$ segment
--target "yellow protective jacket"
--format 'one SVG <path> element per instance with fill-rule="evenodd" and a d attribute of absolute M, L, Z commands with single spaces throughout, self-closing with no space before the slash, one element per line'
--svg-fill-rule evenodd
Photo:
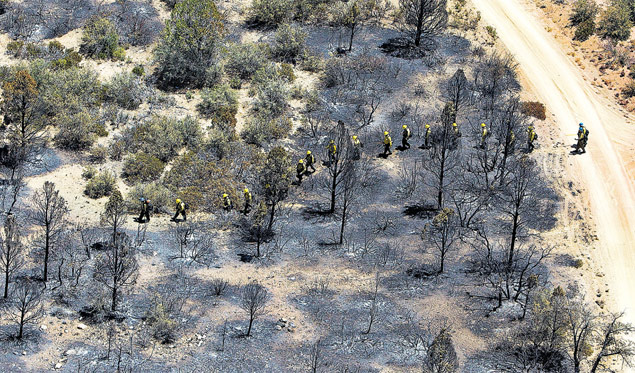
<path fill-rule="evenodd" d="M 392 140 L 390 136 L 389 135 L 385 135 L 384 140 L 384 145 L 392 146 Z"/>

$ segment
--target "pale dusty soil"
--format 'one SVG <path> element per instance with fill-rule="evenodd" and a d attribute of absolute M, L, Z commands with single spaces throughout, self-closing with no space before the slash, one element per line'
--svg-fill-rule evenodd
<path fill-rule="evenodd" d="M 632 150 L 635 139 L 635 129 L 631 118 L 595 90 L 584 79 L 580 71 L 543 27 L 534 8 L 519 0 L 474 0 L 474 5 L 481 11 L 485 21 L 497 28 L 501 40 L 516 58 L 526 79 L 526 85 L 548 108 L 552 116 L 557 144 L 554 152 L 561 159 L 545 163 L 558 165 L 564 170 L 564 180 L 571 178 L 582 190 L 582 195 L 565 204 L 566 212 L 572 203 L 581 205 L 584 216 L 592 219 L 596 227 L 599 240 L 590 254 L 593 262 L 605 271 L 614 310 L 626 310 L 629 322 L 635 320 L 635 298 L 632 290 L 635 285 L 635 274 L 631 271 L 635 264 L 635 251 L 634 190 L 635 160 Z M 568 156 L 569 145 L 573 143 L 578 122 L 585 122 L 591 134 L 587 155 Z M 563 214 L 563 230 L 567 230 L 579 240 L 588 235 L 589 229 L 579 229 Z"/>

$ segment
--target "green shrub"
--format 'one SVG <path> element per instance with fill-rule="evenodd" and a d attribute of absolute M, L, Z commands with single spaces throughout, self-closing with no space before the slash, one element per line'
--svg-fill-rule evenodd
<path fill-rule="evenodd" d="M 196 147 L 200 144 L 202 137 L 202 132 L 199 124 L 195 119 L 188 117 L 182 120 L 178 120 L 174 118 L 159 116 L 154 116 L 150 119 L 134 126 L 127 127 L 122 134 L 122 139 L 125 151 L 136 153 L 141 152 L 154 156 L 163 162 L 167 162 L 175 156 L 180 149 L 184 146 Z"/>
<path fill-rule="evenodd" d="M 590 19 L 578 24 L 574 36 L 574 40 L 585 41 L 589 38 L 595 33 L 596 29 L 596 25 L 594 20 Z"/>
<path fill-rule="evenodd" d="M 95 120 L 91 115 L 85 112 L 81 112 L 73 115 L 63 115 L 57 120 L 58 132 L 54 137 L 55 145 L 60 148 L 70 150 L 84 150 L 90 147 L 94 143 L 95 139 L 94 131 L 95 127 Z"/>
<path fill-rule="evenodd" d="M 609 6 L 604 11 L 598 24 L 598 33 L 602 38 L 611 39 L 615 41 L 623 41 L 629 39 L 633 24 L 630 18 L 630 10 L 623 0 L 612 0 Z"/>
<path fill-rule="evenodd" d="M 108 156 L 108 148 L 102 145 L 98 145 L 92 147 L 89 152 L 88 157 L 89 162 L 100 164 L 105 162 Z"/>
<path fill-rule="evenodd" d="M 586 22 L 591 21 L 595 24 L 595 19 L 599 11 L 599 8 L 595 0 L 576 0 L 573 5 L 573 9 L 572 13 L 570 17 L 571 24 L 575 26 Z"/>
<path fill-rule="evenodd" d="M 584 260 L 582 259 L 576 259 L 575 261 L 574 259 L 573 266 L 574 268 L 579 269 L 583 267 L 584 265 Z"/>
<path fill-rule="evenodd" d="M 177 3 L 165 27 L 161 40 L 155 50 L 155 60 L 158 66 L 156 72 L 160 84 L 165 87 L 176 88 L 211 86 L 209 82 L 215 82 L 219 77 L 219 72 L 223 72 L 217 66 L 220 59 L 219 56 L 225 32 L 222 17 L 212 0 L 184 0 Z"/>
<path fill-rule="evenodd" d="M 114 76 L 109 83 L 105 85 L 105 92 L 104 96 L 107 101 L 113 102 L 123 108 L 130 110 L 135 110 L 140 106 L 148 95 L 148 89 L 145 85 L 140 77 L 131 73 L 119 73 Z"/>
<path fill-rule="evenodd" d="M 287 63 L 282 63 L 280 66 L 280 75 L 281 77 L 289 82 L 291 82 L 295 81 L 296 77 L 292 65 Z"/>
<path fill-rule="evenodd" d="M 307 50 L 306 49 L 300 61 L 299 66 L 302 70 L 310 72 L 320 72 L 324 70 L 325 64 L 324 59 L 320 56 L 318 54 L 312 53 Z"/>
<path fill-rule="evenodd" d="M 622 94 L 624 98 L 629 99 L 627 98 L 635 97 L 635 81 L 633 80 L 631 80 L 622 90 Z"/>
<path fill-rule="evenodd" d="M 81 55 L 75 51 L 69 50 L 67 54 L 63 57 L 53 61 L 51 65 L 53 69 L 69 69 L 74 67 L 78 67 L 82 59 Z"/>
<path fill-rule="evenodd" d="M 496 28 L 495 28 L 492 26 L 488 25 L 487 27 L 486 25 L 486 30 L 488 34 L 492 39 L 492 40 L 496 40 L 497 38 L 498 37 Z"/>
<path fill-rule="evenodd" d="M 231 76 L 246 80 L 250 79 L 253 75 L 257 71 L 268 63 L 267 57 L 270 54 L 268 45 L 261 43 L 250 43 L 246 44 L 235 44 L 230 47 L 227 55 L 227 59 L 225 69 Z"/>
<path fill-rule="evenodd" d="M 305 45 L 307 34 L 301 27 L 284 24 L 278 28 L 274 38 L 274 43 L 272 47 L 272 55 L 282 61 L 292 63 L 297 62 L 304 53 L 306 46 Z"/>
<path fill-rule="evenodd" d="M 145 70 L 143 66 L 141 65 L 137 65 L 132 69 L 132 73 L 137 76 L 142 77 L 145 75 Z"/>
<path fill-rule="evenodd" d="M 121 161 L 126 151 L 126 144 L 124 139 L 120 136 L 113 138 L 108 147 L 108 153 L 111 160 L 116 161 Z"/>
<path fill-rule="evenodd" d="M 253 0 L 251 7 L 248 10 L 248 23 L 256 26 L 275 27 L 285 22 L 290 21 L 293 15 L 293 7 L 294 3 L 293 0 Z"/>
<path fill-rule="evenodd" d="M 90 179 L 87 184 L 84 193 L 90 198 L 95 199 L 111 195 L 116 188 L 116 178 L 115 174 L 110 171 L 106 170 L 98 174 Z"/>
<path fill-rule="evenodd" d="M 171 189 L 177 191 L 176 195 L 188 203 L 194 209 L 202 209 L 206 211 L 212 211 L 222 206 L 220 197 L 222 193 L 228 193 L 233 201 L 238 201 L 238 195 L 237 194 L 241 186 L 234 178 L 232 171 L 234 167 L 231 162 L 226 160 L 216 161 L 209 161 L 204 156 L 191 152 L 187 152 L 175 159 L 172 168 L 166 174 L 164 178 L 165 184 Z"/>
<path fill-rule="evenodd" d="M 238 109 L 238 100 L 236 92 L 226 84 L 217 86 L 211 89 L 204 89 L 201 93 L 202 100 L 197 106 L 198 111 L 205 117 L 211 119 L 213 124 L 232 131 L 236 124 L 236 116 Z"/>
<path fill-rule="evenodd" d="M 20 40 L 16 40 L 18 41 L 12 41 L 7 44 L 7 51 L 13 55 L 14 57 L 18 57 L 20 54 L 24 46 L 24 42 Z"/>
<path fill-rule="evenodd" d="M 152 183 L 139 183 L 134 185 L 127 194 L 126 200 L 126 204 L 129 210 L 132 211 L 138 210 L 140 206 L 140 198 L 145 198 L 150 200 L 154 212 L 169 212 L 173 209 L 174 201 L 172 197 L 172 192 L 167 188 L 161 184 L 154 182 Z"/>
<path fill-rule="evenodd" d="M 94 70 L 87 68 L 72 67 L 67 69 L 54 70 L 50 69 L 48 64 L 41 64 L 36 61 L 30 66 L 38 83 L 40 103 L 42 111 L 52 118 L 53 124 L 56 124 L 56 118 L 65 115 L 70 115 L 97 108 L 102 102 L 102 96 L 103 90 L 98 78 L 97 74 Z"/>
<path fill-rule="evenodd" d="M 90 166 L 86 166 L 82 171 L 82 173 L 81 175 L 83 179 L 88 180 L 89 180 L 95 177 L 97 173 L 97 171 L 94 167 Z"/>
<path fill-rule="evenodd" d="M 90 57 L 101 59 L 108 59 L 123 60 L 123 50 L 119 45 L 119 37 L 115 25 L 109 20 L 105 18 L 93 17 L 87 23 L 84 28 L 80 46 L 80 52 Z"/>
<path fill-rule="evenodd" d="M 154 156 L 143 153 L 136 153 L 126 159 L 124 163 L 122 177 L 129 183 L 146 182 L 153 181 L 159 178 L 163 171 L 165 164 Z"/>
<path fill-rule="evenodd" d="M 292 127 L 292 122 L 288 117 L 284 116 L 273 118 L 269 116 L 264 116 L 256 115 L 255 117 L 248 121 L 241 135 L 247 143 L 261 146 L 270 141 L 286 137 L 289 133 Z"/>
<path fill-rule="evenodd" d="M 158 297 L 155 300 L 153 305 L 146 315 L 146 322 L 152 327 L 152 335 L 160 342 L 165 344 L 174 342 L 177 338 L 177 332 L 180 324 L 174 319 L 172 317 L 167 307 L 162 298 Z"/>
<path fill-rule="evenodd" d="M 286 80 L 282 77 L 278 75 L 276 78 L 260 81 L 254 85 L 253 90 L 256 96 L 256 99 L 253 106 L 254 111 L 258 112 L 260 116 L 265 116 L 278 117 L 285 113 L 288 107 L 288 103 L 290 95 L 290 90 Z"/>

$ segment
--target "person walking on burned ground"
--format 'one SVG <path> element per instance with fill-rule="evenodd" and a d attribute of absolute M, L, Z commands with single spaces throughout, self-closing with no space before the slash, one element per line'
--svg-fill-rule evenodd
<path fill-rule="evenodd" d="M 535 132 L 533 125 L 529 125 L 527 131 L 527 150 L 528 152 L 532 152 L 535 148 L 534 143 L 538 138 L 538 136 Z"/>
<path fill-rule="evenodd" d="M 296 176 L 298 180 L 298 184 L 299 186 L 302 182 L 302 179 L 306 171 L 306 168 L 303 159 L 300 159 L 296 167 L 296 172 L 297 172 Z"/>
<path fill-rule="evenodd" d="M 392 154 L 391 147 L 392 149 L 392 140 L 390 136 L 388 131 L 385 131 L 384 134 L 383 145 L 384 143 L 384 151 L 382 155 L 385 157 L 387 157 Z"/>
<path fill-rule="evenodd" d="M 150 200 L 142 197 L 141 199 L 140 197 L 141 205 L 141 211 L 139 216 L 137 220 L 138 220 L 139 223 L 146 223 L 150 222 L 150 213 L 151 207 Z"/>
<path fill-rule="evenodd" d="M 402 128 L 403 128 L 402 137 L 402 148 L 403 150 L 410 149 L 410 145 L 408 141 L 410 139 L 411 135 L 411 130 L 406 126 L 408 125 L 403 125 Z"/>
<path fill-rule="evenodd" d="M 424 136 L 424 144 L 419 148 L 425 149 L 429 149 L 431 146 L 431 126 L 428 124 L 425 125 Z"/>
<path fill-rule="evenodd" d="M 244 200 L 244 204 L 243 215 L 247 215 L 251 209 L 252 203 L 252 195 L 247 187 L 243 190 Z"/>
<path fill-rule="evenodd" d="M 223 209 L 228 212 L 229 211 L 233 208 L 233 206 L 232 202 L 227 193 L 225 193 L 222 195 L 223 205 Z"/>
<path fill-rule="evenodd" d="M 583 123 L 579 123 L 579 129 L 577 135 L 577 142 L 576 144 L 575 153 L 580 153 L 580 149 L 582 154 L 586 152 L 586 150 L 585 149 L 587 145 L 588 141 L 589 130 L 585 127 Z"/>
<path fill-rule="evenodd" d="M 171 220 L 176 222 L 180 214 L 183 218 L 183 221 L 186 221 L 187 217 L 186 216 L 186 211 L 187 207 L 186 203 L 182 201 L 183 200 L 177 198 L 176 201 L 176 210 L 175 214 Z"/>
<path fill-rule="evenodd" d="M 316 172 L 316 170 L 314 166 L 315 162 L 315 158 L 311 151 L 309 149 L 305 158 L 305 166 L 307 170 L 307 174 L 309 172 L 309 168 L 310 168 L 312 173 Z"/>
<path fill-rule="evenodd" d="M 353 160 L 357 160 L 361 159 L 361 149 L 363 148 L 363 144 L 359 139 L 357 135 L 353 135 L 352 137 L 353 153 Z"/>

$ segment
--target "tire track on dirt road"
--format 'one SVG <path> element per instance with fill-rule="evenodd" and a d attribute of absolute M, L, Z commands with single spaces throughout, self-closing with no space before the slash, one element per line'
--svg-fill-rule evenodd
<path fill-rule="evenodd" d="M 517 0 L 472 0 L 486 22 L 496 28 L 500 39 L 517 60 L 530 85 L 529 89 L 547 106 L 559 128 L 560 140 L 567 144 L 572 143 L 575 138 L 565 135 L 577 132 L 577 123 L 584 122 L 590 132 L 590 140 L 586 155 L 572 156 L 566 177 L 575 180 L 586 188 L 584 205 L 589 207 L 596 226 L 600 245 L 592 253 L 593 259 L 604 268 L 612 295 L 613 309 L 627 311 L 627 321 L 635 322 L 635 226 L 634 157 L 629 148 L 635 141 L 635 126 L 625 118 L 614 105 L 594 91 L 590 84 L 583 79 L 582 72 L 568 58 L 552 36 L 546 32 L 541 21 Z"/>

